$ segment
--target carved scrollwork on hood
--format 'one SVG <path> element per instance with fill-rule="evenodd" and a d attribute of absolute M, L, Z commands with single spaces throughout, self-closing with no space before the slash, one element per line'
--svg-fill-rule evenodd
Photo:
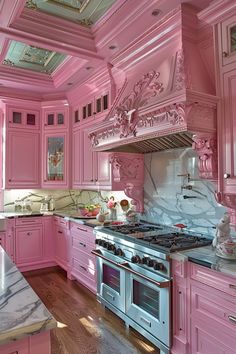
<path fill-rule="evenodd" d="M 163 84 L 159 80 L 160 73 L 153 70 L 144 75 L 134 86 L 132 92 L 122 100 L 122 102 L 116 107 L 114 116 L 115 120 L 113 126 L 120 129 L 120 138 L 126 137 L 130 135 L 136 136 L 137 132 L 136 128 L 139 121 L 138 109 L 148 104 L 148 102 L 151 98 L 156 96 L 163 91 Z"/>

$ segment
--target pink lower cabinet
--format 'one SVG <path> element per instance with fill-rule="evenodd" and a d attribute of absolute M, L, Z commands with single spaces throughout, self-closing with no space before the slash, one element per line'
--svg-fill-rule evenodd
<path fill-rule="evenodd" d="M 187 284 L 187 262 L 181 261 L 172 260 L 173 287 L 172 288 L 172 325 L 173 325 L 172 332 L 173 333 L 172 342 L 171 354 L 189 354 L 188 349 L 189 346 L 188 341 L 188 301 Z"/>
<path fill-rule="evenodd" d="M 55 243 L 55 259 L 56 263 L 66 271 L 68 270 L 68 264 L 69 256 L 68 252 L 69 248 L 68 249 L 69 228 L 69 221 L 66 221 L 64 218 L 55 216 L 54 219 L 55 231 L 54 229 Z"/>
<path fill-rule="evenodd" d="M 16 219 L 15 242 L 15 261 L 20 270 L 27 270 L 35 268 L 36 269 L 43 260 L 43 232 L 42 219 L 41 217 L 37 218 L 38 217 L 26 218 L 22 218 Z"/>
<path fill-rule="evenodd" d="M 223 275 L 222 273 L 210 270 L 204 267 L 189 263 L 190 273 L 190 278 L 189 282 L 190 292 L 190 354 L 232 354 L 236 353 L 236 278 Z"/>
<path fill-rule="evenodd" d="M 48 331 L 35 335 L 26 337 L 22 339 L 0 346 L 0 353 L 3 354 L 50 354 L 51 352 L 50 335 L 50 331 Z"/>
<path fill-rule="evenodd" d="M 96 293 L 97 288 L 96 271 L 96 261 L 95 257 L 90 253 L 95 247 L 95 236 L 93 233 L 93 228 L 75 222 L 71 222 L 70 235 L 70 278 L 78 280 L 82 284 L 88 288 L 93 292 Z"/>

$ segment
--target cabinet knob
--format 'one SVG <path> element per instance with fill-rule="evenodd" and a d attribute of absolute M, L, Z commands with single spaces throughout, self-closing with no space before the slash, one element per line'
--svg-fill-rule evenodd
<path fill-rule="evenodd" d="M 95 180 L 92 179 L 89 181 L 93 182 Z"/>
<path fill-rule="evenodd" d="M 46 182 L 48 181 L 44 179 L 44 182 Z"/>
<path fill-rule="evenodd" d="M 10 182 L 13 180 L 9 179 L 9 183 Z"/>
<path fill-rule="evenodd" d="M 223 51 L 222 56 L 225 57 L 223 58 L 228 57 L 229 54 L 227 53 L 229 52 Z"/>
<path fill-rule="evenodd" d="M 97 180 L 99 179 L 95 179 L 95 182 L 99 181 Z"/>
<path fill-rule="evenodd" d="M 12 123 L 12 121 L 9 121 L 9 123 Z"/>
<path fill-rule="evenodd" d="M 225 178 L 223 179 L 227 179 L 231 176 L 230 175 L 229 173 L 225 173 L 223 177 Z"/>
<path fill-rule="evenodd" d="M 30 236 L 32 234 L 29 232 L 27 232 L 27 235 Z"/>

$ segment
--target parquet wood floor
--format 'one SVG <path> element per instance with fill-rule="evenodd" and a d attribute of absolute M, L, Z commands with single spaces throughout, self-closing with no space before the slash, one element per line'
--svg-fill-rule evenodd
<path fill-rule="evenodd" d="M 132 329 L 127 333 L 123 321 L 121 320 L 109 310 L 104 310 L 96 300 L 96 296 L 77 282 L 68 280 L 64 272 L 56 267 L 45 270 L 25 273 L 24 276 L 58 322 L 60 327 L 51 331 L 52 350 L 52 354 L 159 354 L 159 350 L 155 347 L 142 336 Z"/>

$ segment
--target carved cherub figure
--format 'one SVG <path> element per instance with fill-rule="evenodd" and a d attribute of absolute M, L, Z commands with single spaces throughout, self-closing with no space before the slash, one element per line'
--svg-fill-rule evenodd
<path fill-rule="evenodd" d="M 224 213 L 223 217 L 222 217 L 217 225 L 216 232 L 215 236 L 212 243 L 213 247 L 215 247 L 220 243 L 222 243 L 229 240 L 230 241 L 232 240 L 230 234 L 230 217 L 228 213 Z"/>

